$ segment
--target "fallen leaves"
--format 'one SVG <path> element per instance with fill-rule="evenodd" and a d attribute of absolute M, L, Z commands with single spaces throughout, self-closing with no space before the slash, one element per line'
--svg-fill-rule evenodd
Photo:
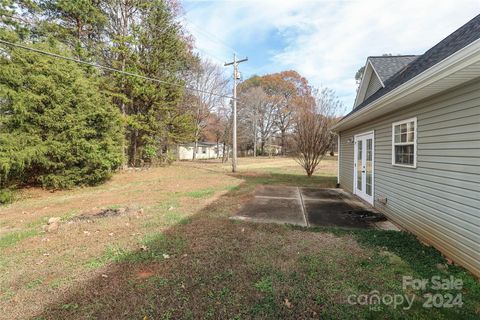
<path fill-rule="evenodd" d="M 152 271 L 148 271 L 148 270 L 146 271 L 141 271 L 137 273 L 137 278 L 142 279 L 148 278 L 156 274 Z"/>
<path fill-rule="evenodd" d="M 289 309 L 291 309 L 293 306 L 291 302 L 287 299 L 285 297 L 284 301 L 284 305 Z"/>

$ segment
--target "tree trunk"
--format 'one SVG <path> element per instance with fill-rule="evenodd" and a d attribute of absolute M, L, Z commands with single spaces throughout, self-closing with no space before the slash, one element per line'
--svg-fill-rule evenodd
<path fill-rule="evenodd" d="M 193 152 L 192 161 L 195 161 L 196 159 L 196 153 L 198 145 L 198 139 L 195 139 L 194 144 Z"/>
<path fill-rule="evenodd" d="M 223 148 L 222 157 L 222 163 L 226 162 L 225 161 L 226 153 L 226 145 L 224 141 L 223 145 L 222 150 Z"/>
<path fill-rule="evenodd" d="M 134 131 L 132 145 L 132 152 L 130 162 L 132 167 L 134 167 L 136 166 L 137 150 L 137 146 L 138 132 L 135 128 Z"/>
<path fill-rule="evenodd" d="M 257 149 L 257 142 L 256 131 L 256 127 L 254 130 L 254 134 L 253 149 L 254 153 L 253 151 L 253 157 L 256 157 Z"/>
<path fill-rule="evenodd" d="M 257 130 L 256 115 L 254 115 L 254 131 L 253 148 L 253 157 L 256 157 L 257 149 Z"/>
<path fill-rule="evenodd" d="M 281 155 L 285 156 L 286 152 L 285 147 L 286 147 L 285 145 L 286 135 L 286 131 L 287 130 L 283 129 L 281 131 Z"/>
<path fill-rule="evenodd" d="M 127 151 L 127 147 L 125 144 L 126 138 L 127 137 L 124 137 L 125 139 L 122 139 L 122 150 L 124 159 L 123 162 L 123 169 L 126 169 L 128 161 Z M 122 99 L 121 106 L 121 110 L 123 117 L 124 121 L 125 120 L 126 114 L 126 108 L 125 103 Z M 125 66 L 126 62 L 125 58 L 123 57 L 122 61 L 122 65 L 121 67 L 122 73 L 125 69 Z M 122 93 L 126 92 L 125 91 L 125 84 L 122 77 L 122 85 L 121 83 Z"/>
<path fill-rule="evenodd" d="M 228 145 L 226 145 L 226 150 L 224 154 L 225 158 L 225 161 L 223 162 L 227 162 L 229 159 L 229 155 L 230 149 Z"/>

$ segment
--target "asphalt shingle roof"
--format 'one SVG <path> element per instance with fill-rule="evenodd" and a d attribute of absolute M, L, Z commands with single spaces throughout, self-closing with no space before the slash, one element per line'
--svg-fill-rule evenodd
<path fill-rule="evenodd" d="M 382 82 L 385 83 L 387 80 L 405 67 L 418 57 L 414 55 L 402 55 L 398 56 L 375 56 L 367 58 L 372 64 L 375 70 L 378 74 Z"/>
<path fill-rule="evenodd" d="M 414 60 L 400 71 L 390 78 L 384 83 L 385 87 L 380 89 L 369 97 L 343 118 L 346 118 L 398 87 L 446 58 L 480 38 L 480 15 L 478 15 L 471 20 L 444 39 L 436 45 Z"/>

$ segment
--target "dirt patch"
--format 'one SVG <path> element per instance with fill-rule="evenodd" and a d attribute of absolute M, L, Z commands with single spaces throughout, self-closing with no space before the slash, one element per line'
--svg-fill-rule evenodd
<path fill-rule="evenodd" d="M 133 212 L 138 213 L 141 211 L 137 210 L 133 210 L 129 208 L 125 208 L 121 207 L 123 208 L 112 208 L 94 209 L 84 213 L 74 218 L 73 220 L 89 220 L 110 217 L 119 216 L 128 214 Z"/>

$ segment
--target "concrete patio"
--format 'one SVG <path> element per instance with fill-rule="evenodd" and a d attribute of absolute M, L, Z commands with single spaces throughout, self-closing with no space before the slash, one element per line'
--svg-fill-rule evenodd
<path fill-rule="evenodd" d="M 309 227 L 322 226 L 356 228 L 362 228 L 397 229 L 394 225 L 387 221 L 374 209 L 341 189 L 309 188 L 278 186 L 261 186 L 256 189 L 254 198 L 242 207 L 233 218 L 236 219 L 257 222 L 289 224 Z"/>

